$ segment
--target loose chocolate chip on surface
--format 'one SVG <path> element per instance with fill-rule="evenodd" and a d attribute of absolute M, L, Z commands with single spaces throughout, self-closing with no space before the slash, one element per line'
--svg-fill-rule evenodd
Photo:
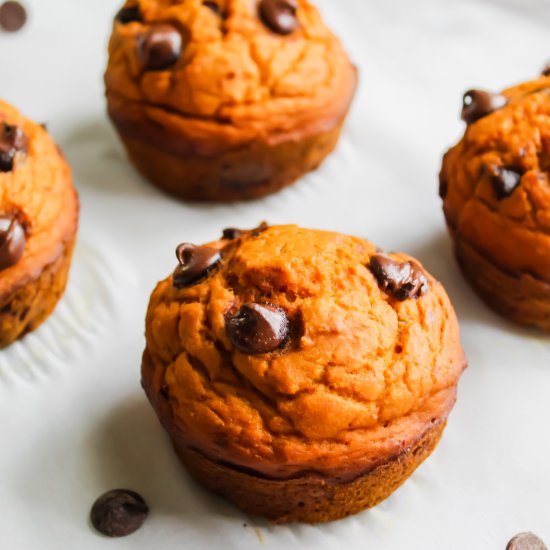
<path fill-rule="evenodd" d="M 235 315 L 226 318 L 226 325 L 229 338 L 236 348 L 248 354 L 259 354 L 272 352 L 278 349 L 287 339 L 289 332 L 289 323 L 286 313 L 279 307 L 269 304 L 248 303 L 243 305 Z"/>
<path fill-rule="evenodd" d="M 0 5 L 0 27 L 4 30 L 10 32 L 15 32 L 21 29 L 25 24 L 27 20 L 27 13 L 24 7 L 19 2 L 13 1 L 7 1 Z"/>
<path fill-rule="evenodd" d="M 544 67 L 541 73 L 542 76 L 550 76 L 550 61 L 548 61 L 546 65 Z"/>
<path fill-rule="evenodd" d="M 137 493 L 133 491 L 125 489 L 114 489 L 100 496 L 94 503 L 91 510 L 90 517 L 92 523 L 96 530 L 105 535 L 111 537 L 121 537 L 129 535 L 139 529 L 148 515 L 149 509 L 143 498 Z"/>
<path fill-rule="evenodd" d="M 491 166 L 489 170 L 492 185 L 497 199 L 502 200 L 510 196 L 519 185 L 521 181 L 522 175 L 514 169 L 497 166 Z"/>
<path fill-rule="evenodd" d="M 227 228 L 223 230 L 222 237 L 224 239 L 231 240 L 239 238 L 245 235 L 257 236 L 262 232 L 268 229 L 269 225 L 265 222 L 261 222 L 259 226 L 253 229 L 247 230 L 240 229 L 234 228 Z"/>
<path fill-rule="evenodd" d="M 116 20 L 123 24 L 127 24 L 133 22 L 139 22 L 142 20 L 141 17 L 140 9 L 138 5 L 134 5 L 132 6 L 125 6 L 120 9 L 116 16 Z"/>
<path fill-rule="evenodd" d="M 283 35 L 288 35 L 297 29 L 299 23 L 296 14 L 298 5 L 296 0 L 261 0 L 259 4 L 259 11 L 260 17 L 266 26 L 276 33 Z"/>
<path fill-rule="evenodd" d="M 462 120 L 470 124 L 482 118 L 503 107 L 508 103 L 508 99 L 502 95 L 481 90 L 473 90 L 466 91 L 463 97 L 463 106 L 461 116 Z"/>
<path fill-rule="evenodd" d="M 511 539 L 506 547 L 506 550 L 548 550 L 544 542 L 538 537 L 532 533 L 528 532 L 524 532 L 526 533 L 521 533 L 515 536 Z"/>
<path fill-rule="evenodd" d="M 6 269 L 16 264 L 23 254 L 26 243 L 26 237 L 24 229 L 17 219 L 12 216 L 0 215 L 0 270 Z"/>
<path fill-rule="evenodd" d="M 212 269 L 216 266 L 221 259 L 221 254 L 217 249 L 206 246 L 198 246 L 188 243 L 183 243 L 178 246 L 176 250 L 176 255 L 180 264 L 175 270 L 173 274 L 173 286 L 178 289 L 194 285 L 207 276 Z"/>
<path fill-rule="evenodd" d="M 174 26 L 167 24 L 159 24 L 151 27 L 147 33 L 138 41 L 138 53 L 145 70 L 157 71 L 167 69 L 175 64 L 178 60 L 181 54 L 182 46 L 182 37 L 179 31 Z"/>
<path fill-rule="evenodd" d="M 0 172 L 12 172 L 14 159 L 17 152 L 26 150 L 26 138 L 23 132 L 19 127 L 5 123 L 0 123 Z"/>
<path fill-rule="evenodd" d="M 419 266 L 413 262 L 398 262 L 385 254 L 377 254 L 371 258 L 369 267 L 382 289 L 391 296 L 401 301 L 411 298 L 418 298 L 428 291 L 429 285 L 426 277 Z"/>

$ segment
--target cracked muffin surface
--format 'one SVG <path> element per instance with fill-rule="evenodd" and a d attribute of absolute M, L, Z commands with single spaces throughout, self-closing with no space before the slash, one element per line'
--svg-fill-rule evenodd
<path fill-rule="evenodd" d="M 78 223 L 78 200 L 71 179 L 70 171 L 61 153 L 44 128 L 22 116 L 16 109 L 0 100 L 0 337 L 0 346 L 4 346 L 36 327 L 48 316 L 64 290 Z"/>
<path fill-rule="evenodd" d="M 135 164 L 154 183 L 181 197 L 211 199 L 250 198 L 268 193 L 290 183 L 302 174 L 316 167 L 335 145 L 356 86 L 356 72 L 339 41 L 326 27 L 317 10 L 305 0 L 258 1 L 234 0 L 207 2 L 200 0 L 141 0 L 128 2 L 116 18 L 109 47 L 109 62 L 105 77 L 108 110 Z M 283 32 L 262 15 L 264 4 L 287 7 L 286 16 L 295 22 L 290 32 Z M 170 166 L 170 174 L 160 173 L 160 158 Z M 290 146 L 300 149 L 300 155 L 293 155 Z M 121 16 L 129 10 L 133 16 Z M 147 160 L 137 158 L 147 153 Z"/>
<path fill-rule="evenodd" d="M 416 262 L 404 254 L 380 255 L 372 244 L 360 238 L 290 226 L 276 226 L 209 244 L 209 257 L 220 251 L 218 262 L 200 279 L 189 278 L 182 288 L 179 270 L 158 285 L 152 295 L 146 319 L 146 345 L 141 381 L 161 420 L 174 441 L 200 453 L 210 460 L 272 479 L 287 480 L 310 474 L 345 483 L 408 452 L 435 426 L 443 425 L 454 403 L 457 383 L 465 364 L 456 317 L 444 289 Z M 249 330 L 242 320 L 242 311 L 252 304 L 269 307 Z M 274 313 L 286 316 L 285 331 L 271 331 Z M 269 352 L 257 346 L 258 332 L 271 338 Z M 242 345 L 242 330 L 252 338 Z M 375 261 L 383 264 L 383 269 L 374 270 Z M 397 280 L 401 295 L 391 284 Z M 234 319 L 242 323 L 235 332 Z"/>
<path fill-rule="evenodd" d="M 449 228 L 455 240 L 457 256 L 463 270 L 474 287 L 488 303 L 505 315 L 523 324 L 536 325 L 550 332 L 550 77 L 542 76 L 537 79 L 508 89 L 500 94 L 489 94 L 493 97 L 500 97 L 500 104 L 487 109 L 482 100 L 476 100 L 481 109 L 478 118 L 469 122 L 462 140 L 445 154 L 440 177 L 440 191 Z"/>

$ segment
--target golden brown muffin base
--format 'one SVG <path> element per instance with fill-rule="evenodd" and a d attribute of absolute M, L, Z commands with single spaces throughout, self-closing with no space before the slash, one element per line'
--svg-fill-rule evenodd
<path fill-rule="evenodd" d="M 455 254 L 459 265 L 464 275 L 475 291 L 490 307 L 503 316 L 521 325 L 537 327 L 550 334 L 550 284 L 526 274 L 512 275 L 503 271 L 483 256 L 451 230 L 455 244 Z"/>
<path fill-rule="evenodd" d="M 337 143 L 343 122 L 343 118 L 332 129 L 295 140 L 286 140 L 276 144 L 272 144 L 256 141 L 245 146 L 213 156 L 176 155 L 134 137 L 134 133 L 125 132 L 125 124 L 112 116 L 131 160 L 141 174 L 159 188 L 171 195 L 185 200 L 218 201 L 247 200 L 261 197 L 275 192 L 291 184 L 305 174 L 317 168 L 334 149 Z"/>
<path fill-rule="evenodd" d="M 235 469 L 230 466 L 214 462 L 198 452 L 173 439 L 175 449 L 183 464 L 196 479 L 211 490 L 227 498 L 243 511 L 251 515 L 263 516 L 276 523 L 302 522 L 307 523 L 319 523 L 343 518 L 374 506 L 386 498 L 397 489 L 432 452 L 441 438 L 446 422 L 440 421 L 432 425 L 417 442 L 405 452 L 360 475 L 351 481 L 343 482 L 310 474 L 286 480 L 265 478 Z"/>
<path fill-rule="evenodd" d="M 4 296 L 0 296 L 0 348 L 3 348 L 37 328 L 51 313 L 57 304 L 66 287 L 76 235 L 74 235 L 64 246 L 63 250 L 56 260 L 45 267 L 39 276 Z"/>

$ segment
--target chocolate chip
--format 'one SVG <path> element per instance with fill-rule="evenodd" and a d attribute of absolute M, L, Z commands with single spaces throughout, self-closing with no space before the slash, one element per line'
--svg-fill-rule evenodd
<path fill-rule="evenodd" d="M 257 236 L 264 231 L 269 228 L 267 222 L 262 222 L 259 226 L 253 229 L 247 230 L 240 229 L 234 228 L 228 228 L 224 229 L 222 235 L 222 239 L 233 240 L 241 237 L 247 235 L 253 236 Z"/>
<path fill-rule="evenodd" d="M 428 291 L 429 285 L 426 277 L 419 266 L 414 262 L 398 262 L 385 254 L 377 254 L 371 258 L 369 267 L 382 289 L 391 296 L 401 301 L 411 298 L 418 298 Z"/>
<path fill-rule="evenodd" d="M 522 174 L 512 168 L 506 168 L 499 166 L 490 166 L 488 169 L 491 179 L 492 184 L 497 200 L 502 200 L 510 196 L 519 185 L 521 181 Z"/>
<path fill-rule="evenodd" d="M 15 32 L 21 29 L 25 24 L 27 20 L 27 13 L 24 7 L 19 2 L 13 1 L 5 1 L 0 7 L 0 27 L 4 30 L 10 32 Z"/>
<path fill-rule="evenodd" d="M 466 92 L 463 97 L 463 106 L 461 116 L 462 120 L 470 124 L 482 118 L 503 107 L 508 103 L 508 99 L 503 95 L 475 89 Z"/>
<path fill-rule="evenodd" d="M 92 523 L 96 530 L 109 537 L 121 537 L 129 535 L 139 529 L 144 522 L 148 514 L 149 509 L 143 498 L 137 493 L 133 491 L 125 489 L 114 489 L 100 496 L 94 503 L 91 510 L 90 517 Z"/>
<path fill-rule="evenodd" d="M 141 22 L 142 20 L 139 5 L 134 5 L 132 6 L 125 6 L 120 9 L 115 18 L 118 21 L 123 24 L 127 24 L 133 22 Z"/>
<path fill-rule="evenodd" d="M 526 533 L 521 533 L 515 536 L 511 539 L 506 547 L 506 550 L 548 550 L 544 542 L 538 537 L 532 533 L 528 532 L 524 532 Z"/>
<path fill-rule="evenodd" d="M 198 246 L 188 243 L 183 243 L 178 246 L 176 250 L 176 255 L 180 264 L 173 273 L 173 286 L 178 289 L 194 285 L 199 282 L 208 275 L 221 259 L 221 254 L 217 249 L 206 246 Z"/>
<path fill-rule="evenodd" d="M 4 270 L 16 264 L 23 254 L 26 243 L 26 237 L 24 229 L 17 219 L 14 216 L 0 215 L 0 270 Z"/>
<path fill-rule="evenodd" d="M 167 24 L 159 24 L 151 27 L 146 34 L 142 36 L 138 43 L 138 53 L 145 70 L 156 71 L 168 69 L 176 63 L 181 55 L 182 45 L 182 37 L 179 31 L 174 26 Z"/>
<path fill-rule="evenodd" d="M 279 307 L 269 304 L 247 303 L 242 306 L 235 315 L 226 317 L 226 326 L 229 337 L 235 347 L 248 354 L 259 354 L 272 352 L 278 349 L 287 339 L 289 332 L 289 323 L 286 313 Z"/>
<path fill-rule="evenodd" d="M 259 13 L 260 17 L 266 26 L 276 33 L 283 35 L 288 35 L 297 29 L 299 23 L 296 14 L 298 8 L 298 4 L 296 0 L 261 0 L 259 4 Z"/>
<path fill-rule="evenodd" d="M 546 65 L 544 67 L 541 73 L 542 76 L 550 76 L 550 61 L 548 61 Z"/>
<path fill-rule="evenodd" d="M 17 153 L 26 151 L 26 137 L 23 132 L 19 127 L 5 123 L 0 123 L 0 172 L 12 172 L 14 159 Z"/>

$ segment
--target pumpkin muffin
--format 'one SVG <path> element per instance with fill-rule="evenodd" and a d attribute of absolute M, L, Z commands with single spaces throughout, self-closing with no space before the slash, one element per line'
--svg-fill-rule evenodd
<path fill-rule="evenodd" d="M 54 308 L 65 288 L 78 224 L 78 199 L 71 180 L 70 170 L 61 153 L 44 128 L 25 118 L 13 107 L 0 100 L 0 347 L 4 347 L 35 328 L 47 318 Z"/>
<path fill-rule="evenodd" d="M 305 0 L 129 0 L 116 16 L 109 48 L 109 61 L 105 77 L 108 111 L 134 165 L 151 182 L 171 194 L 184 199 L 213 200 L 235 200 L 256 198 L 277 191 L 317 167 L 334 148 L 356 87 L 356 72 L 339 41 L 326 27 L 317 10 Z"/>
<path fill-rule="evenodd" d="M 142 366 L 142 385 L 184 465 L 204 485 L 229 499 L 245 512 L 262 515 L 276 522 L 323 522 L 347 516 L 378 503 L 399 487 L 436 446 L 455 401 L 458 379 L 465 365 L 455 313 L 442 286 L 411 258 L 403 254 L 381 254 L 368 240 L 293 226 L 261 226 L 253 231 L 226 230 L 221 240 L 201 247 L 185 243 L 177 247 L 178 268 L 153 291 L 146 319 L 146 345 Z"/>
<path fill-rule="evenodd" d="M 520 324 L 539 327 L 550 334 L 550 73 L 535 80 L 510 88 L 499 94 L 478 90 L 465 93 L 462 117 L 467 124 L 464 138 L 445 154 L 440 175 L 440 192 L 447 224 L 454 241 L 456 257 L 465 276 L 480 296 L 499 313 Z"/>

